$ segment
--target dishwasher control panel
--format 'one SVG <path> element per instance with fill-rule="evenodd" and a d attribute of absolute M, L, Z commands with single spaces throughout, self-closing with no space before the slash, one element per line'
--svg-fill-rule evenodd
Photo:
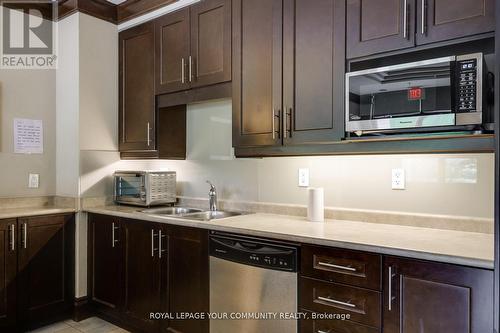
<path fill-rule="evenodd" d="M 296 247 L 292 245 L 277 243 L 270 241 L 248 237 L 235 236 L 231 235 L 214 235 L 210 236 L 209 249 L 210 256 L 249 265 L 276 270 L 297 272 L 297 255 L 298 251 Z"/>

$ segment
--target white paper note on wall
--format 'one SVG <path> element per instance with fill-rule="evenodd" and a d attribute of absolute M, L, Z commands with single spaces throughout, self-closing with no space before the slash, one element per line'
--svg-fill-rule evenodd
<path fill-rule="evenodd" d="M 42 120 L 14 118 L 14 152 L 24 154 L 43 154 L 43 127 Z"/>

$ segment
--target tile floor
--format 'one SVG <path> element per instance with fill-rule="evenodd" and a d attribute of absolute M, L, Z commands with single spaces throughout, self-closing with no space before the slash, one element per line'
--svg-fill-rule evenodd
<path fill-rule="evenodd" d="M 47 326 L 38 329 L 30 332 L 31 333 L 98 333 L 127 333 L 129 332 L 116 326 L 99 318 L 95 317 L 93 317 L 77 322 L 70 320 L 60 322 Z"/>

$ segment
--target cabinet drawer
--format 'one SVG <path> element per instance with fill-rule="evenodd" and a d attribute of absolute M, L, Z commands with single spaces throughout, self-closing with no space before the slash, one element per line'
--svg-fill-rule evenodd
<path fill-rule="evenodd" d="M 333 282 L 343 283 L 377 290 L 381 290 L 381 256 L 379 255 L 341 249 L 311 246 L 306 245 L 302 247 L 301 264 L 301 274 L 305 276 L 316 278 Z"/>
<path fill-rule="evenodd" d="M 345 314 L 350 316 L 350 321 L 359 323 L 375 327 L 381 327 L 381 296 L 380 292 L 333 283 L 320 281 L 308 278 L 300 278 L 300 297 L 301 307 L 307 310 L 322 313 L 326 313 Z"/>
<path fill-rule="evenodd" d="M 380 333 L 380 329 L 367 326 L 359 324 L 344 320 L 311 319 L 300 320 L 300 333 Z"/>

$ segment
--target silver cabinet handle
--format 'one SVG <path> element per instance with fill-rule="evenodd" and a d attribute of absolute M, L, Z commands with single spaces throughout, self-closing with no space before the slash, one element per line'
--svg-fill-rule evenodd
<path fill-rule="evenodd" d="M 276 138 L 276 134 L 277 132 L 275 126 L 275 118 L 278 118 L 279 121 L 280 117 L 280 109 L 276 115 L 276 111 L 274 108 L 272 111 L 272 137 L 274 141 Z M 279 130 L 278 133 L 280 132 Z M 278 137 L 279 139 L 279 136 Z"/>
<path fill-rule="evenodd" d="M 392 311 L 392 303 L 394 299 L 393 295 L 392 294 L 392 280 L 394 276 L 392 266 L 389 266 L 388 269 L 388 310 L 391 311 Z"/>
<path fill-rule="evenodd" d="M 318 262 L 318 265 L 343 270 L 354 272 L 358 271 L 356 270 L 358 269 L 351 267 L 347 266 L 337 265 L 323 262 L 319 261 L 321 262 Z"/>
<path fill-rule="evenodd" d="M 167 251 L 163 249 L 162 243 L 162 239 L 167 236 L 162 234 L 162 232 L 160 229 L 159 234 L 159 243 L 158 250 L 159 248 L 158 255 L 159 253 L 159 258 L 162 258 L 162 253 Z"/>
<path fill-rule="evenodd" d="M 352 308 L 356 308 L 356 305 L 354 304 L 349 303 L 336 300 L 328 297 L 324 297 L 318 296 L 318 299 L 326 302 L 333 303 L 333 304 L 340 305 Z"/>
<path fill-rule="evenodd" d="M 331 330 L 326 331 L 320 330 L 319 329 L 315 332 L 318 333 L 331 333 Z"/>
<path fill-rule="evenodd" d="M 22 230 L 23 228 L 23 240 L 22 238 L 23 248 L 26 249 L 27 249 L 27 223 L 23 223 Z"/>
<path fill-rule="evenodd" d="M 115 224 L 113 221 L 112 226 L 112 247 L 114 248 L 116 244 L 117 242 L 118 244 L 118 240 L 116 238 L 115 234 L 115 230 L 119 229 L 119 227 L 115 226 Z"/>
<path fill-rule="evenodd" d="M 150 122 L 147 122 L 147 144 L 149 147 L 151 142 L 150 137 Z"/>
<path fill-rule="evenodd" d="M 154 253 L 156 249 L 157 250 L 158 249 L 154 247 L 154 239 L 157 234 L 155 234 L 154 229 L 151 229 L 151 257 L 155 258 L 154 257 Z"/>
<path fill-rule="evenodd" d="M 192 56 L 189 56 L 189 82 L 192 82 Z"/>
<path fill-rule="evenodd" d="M 10 235 L 10 245 L 11 251 L 15 251 L 15 224 L 11 224 L 13 225 L 9 225 Z"/>
<path fill-rule="evenodd" d="M 184 84 L 185 82 L 185 60 L 183 57 L 181 60 L 181 83 Z"/>
<path fill-rule="evenodd" d="M 421 0 L 421 31 L 422 35 L 425 35 L 426 33 L 426 22 L 427 20 L 426 15 L 427 9 L 426 11 L 427 1 L 425 0 Z"/>
<path fill-rule="evenodd" d="M 403 12 L 403 35 L 404 39 L 407 39 L 408 37 L 408 5 L 407 0 L 404 0 L 403 7 L 404 5 Z"/>

